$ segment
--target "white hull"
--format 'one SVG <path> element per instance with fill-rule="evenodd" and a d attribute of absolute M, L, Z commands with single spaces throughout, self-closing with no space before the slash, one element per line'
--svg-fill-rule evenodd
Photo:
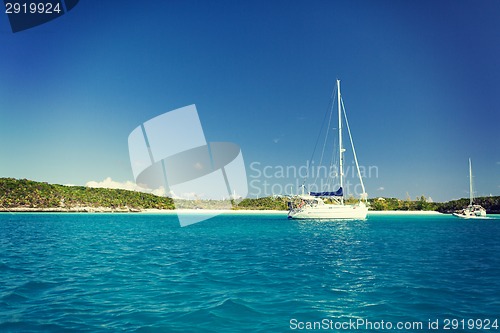
<path fill-rule="evenodd" d="M 287 216 L 291 219 L 352 219 L 361 220 L 366 219 L 368 208 L 364 204 L 352 205 L 345 205 L 323 204 L 325 205 L 312 206 L 308 206 L 291 210 Z"/>
<path fill-rule="evenodd" d="M 457 213 L 453 213 L 452 215 L 460 218 L 467 219 L 488 219 L 490 218 L 485 215 L 477 216 L 474 215 L 470 216 Z"/>

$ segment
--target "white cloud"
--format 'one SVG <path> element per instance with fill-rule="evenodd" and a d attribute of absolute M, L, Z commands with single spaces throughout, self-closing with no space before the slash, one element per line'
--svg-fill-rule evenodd
<path fill-rule="evenodd" d="M 164 187 L 160 187 L 157 189 L 149 189 L 142 187 L 131 181 L 120 182 L 112 180 L 111 177 L 108 177 L 102 181 L 90 181 L 86 183 L 86 187 L 97 188 L 120 189 L 141 192 L 150 193 L 154 194 L 158 196 L 165 196 L 166 192 Z"/>
<path fill-rule="evenodd" d="M 166 192 L 164 187 L 162 186 L 161 186 L 157 189 L 155 189 L 150 192 L 153 194 L 159 196 L 166 196 Z"/>
<path fill-rule="evenodd" d="M 122 182 L 114 181 L 110 178 L 112 177 L 108 177 L 102 181 L 90 181 L 86 183 L 86 187 L 99 188 L 120 189 L 130 190 L 134 190 L 138 191 L 143 188 L 139 187 L 136 183 L 130 181 Z"/>
<path fill-rule="evenodd" d="M 187 193 L 183 193 L 179 195 L 173 192 L 175 191 L 170 191 L 170 196 L 174 199 L 194 200 L 199 199 L 199 197 L 197 193 L 193 192 Z"/>
<path fill-rule="evenodd" d="M 380 187 L 376 190 L 381 191 L 385 190 L 385 188 L 384 187 Z"/>

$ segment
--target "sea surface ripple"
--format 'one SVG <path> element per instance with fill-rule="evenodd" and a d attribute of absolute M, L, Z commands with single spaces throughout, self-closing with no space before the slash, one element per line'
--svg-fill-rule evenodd
<path fill-rule="evenodd" d="M 312 322 L 327 319 L 339 322 L 360 319 L 389 322 L 418 321 L 427 325 L 429 320 L 483 318 L 500 319 L 500 219 L 473 221 L 460 220 L 449 216 L 371 216 L 365 221 L 322 222 L 318 221 L 289 221 L 282 215 L 224 215 L 181 229 L 175 216 L 131 214 L 48 214 L 0 214 L 0 332 L 240 332 L 282 332 L 291 330 L 291 321 Z"/>

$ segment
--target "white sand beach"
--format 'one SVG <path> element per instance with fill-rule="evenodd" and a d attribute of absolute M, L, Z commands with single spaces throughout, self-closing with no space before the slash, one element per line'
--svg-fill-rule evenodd
<path fill-rule="evenodd" d="M 244 215 L 263 215 L 267 214 L 280 215 L 286 215 L 289 211 L 275 210 L 220 210 L 198 209 L 181 209 L 171 210 L 149 209 L 145 209 L 139 213 L 146 214 L 175 214 L 179 213 L 184 214 L 194 214 L 192 215 L 199 214 L 201 215 L 206 214 L 221 214 Z"/>
<path fill-rule="evenodd" d="M 211 215 L 215 214 L 246 215 L 287 215 L 289 211 L 281 210 L 242 210 L 188 209 L 167 210 L 157 209 L 131 210 L 127 208 L 122 208 L 114 209 L 107 207 L 95 207 L 47 208 L 39 208 L 17 207 L 7 209 L 0 207 L 0 212 L 11 212 L 9 213 L 22 212 L 26 213 L 29 212 L 37 213 L 35 212 L 72 213 L 122 213 L 145 214 L 161 214 L 174 215 L 179 213 L 184 214 L 201 215 L 206 214 Z M 442 215 L 444 214 L 434 211 L 368 211 L 368 216 L 373 215 Z"/>
<path fill-rule="evenodd" d="M 444 214 L 436 211 L 403 211 L 398 210 L 396 211 L 368 211 L 368 215 L 442 215 Z"/>
<path fill-rule="evenodd" d="M 280 215 L 287 215 L 288 211 L 282 210 L 217 210 L 195 209 L 162 210 L 156 209 L 146 209 L 142 211 L 141 210 L 140 214 L 175 214 L 179 213 L 184 214 L 217 214 L 248 215 L 263 215 L 267 214 Z M 441 215 L 443 214 L 435 211 L 369 211 L 367 216 L 372 215 Z"/>

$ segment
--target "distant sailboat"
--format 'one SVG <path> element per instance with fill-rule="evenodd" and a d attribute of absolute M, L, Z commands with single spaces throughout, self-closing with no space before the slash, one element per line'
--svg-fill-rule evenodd
<path fill-rule="evenodd" d="M 461 218 L 481 218 L 486 216 L 486 209 L 481 206 L 482 205 L 473 204 L 473 193 L 472 173 L 471 160 L 469 157 L 469 167 L 470 189 L 469 187 L 470 193 L 470 200 L 469 205 L 465 208 L 455 213 L 453 213 L 453 215 Z"/>
<path fill-rule="evenodd" d="M 350 205 L 344 203 L 343 179 L 344 175 L 343 164 L 343 154 L 345 150 L 342 145 L 342 114 L 343 102 L 341 98 L 340 87 L 340 80 L 337 80 L 338 113 L 339 155 L 339 175 L 340 185 L 339 189 L 335 191 L 315 192 L 304 193 L 304 186 L 302 186 L 302 194 L 294 197 L 289 203 L 289 209 L 288 218 L 293 219 L 366 219 L 368 208 L 365 204 L 367 196 L 361 175 L 356 154 L 345 111 L 343 112 L 347 127 L 356 166 L 363 194 L 361 199 L 358 203 Z M 326 204 L 323 198 L 329 198 L 335 202 L 332 204 Z M 331 112 L 333 114 L 333 106 Z"/>

